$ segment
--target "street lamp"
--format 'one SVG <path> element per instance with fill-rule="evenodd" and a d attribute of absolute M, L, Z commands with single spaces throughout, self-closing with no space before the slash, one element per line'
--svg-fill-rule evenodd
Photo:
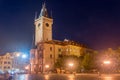
<path fill-rule="evenodd" d="M 108 65 L 112 62 L 109 61 L 104 61 L 103 64 Z"/>
<path fill-rule="evenodd" d="M 71 70 L 72 70 L 74 64 L 72 63 L 67 64 L 70 66 Z"/>
<path fill-rule="evenodd" d="M 72 67 L 73 67 L 73 63 L 69 63 L 69 66 Z"/>
<path fill-rule="evenodd" d="M 111 68 L 110 63 L 111 65 L 111 61 L 109 60 L 105 60 L 104 62 L 103 60 L 103 65 L 104 69 L 103 67 L 103 72 L 110 72 Z"/>
<path fill-rule="evenodd" d="M 28 57 L 24 54 L 23 53 L 22 58 L 25 58 Z"/>
<path fill-rule="evenodd" d="M 46 71 L 48 72 L 49 65 L 45 65 Z"/>
<path fill-rule="evenodd" d="M 16 53 L 16 57 L 19 57 L 20 55 L 20 53 Z"/>
<path fill-rule="evenodd" d="M 49 66 L 50 65 L 45 65 L 45 69 L 46 67 L 48 70 Z"/>

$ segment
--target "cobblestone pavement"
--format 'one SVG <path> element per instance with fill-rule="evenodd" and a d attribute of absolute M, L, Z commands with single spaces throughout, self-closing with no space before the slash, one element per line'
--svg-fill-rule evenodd
<path fill-rule="evenodd" d="M 120 74 L 103 74 L 100 76 L 99 76 L 96 74 L 75 74 L 77 75 L 71 74 L 45 74 L 43 75 L 39 74 L 40 75 L 31 74 L 33 75 L 29 74 L 20 74 L 18 75 L 14 75 L 12 80 L 120 80 Z M 3 77 L 0 77 L 0 80 L 4 80 Z"/>

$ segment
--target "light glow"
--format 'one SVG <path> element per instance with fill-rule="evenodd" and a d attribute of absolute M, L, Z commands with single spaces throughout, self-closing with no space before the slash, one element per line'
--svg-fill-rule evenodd
<path fill-rule="evenodd" d="M 72 67 L 73 65 L 73 63 L 69 63 L 69 66 Z"/>
<path fill-rule="evenodd" d="M 17 52 L 16 57 L 19 57 L 20 55 L 20 53 L 18 53 Z"/>
<path fill-rule="evenodd" d="M 25 69 L 29 69 L 28 65 L 27 67 L 26 65 Z"/>
<path fill-rule="evenodd" d="M 112 62 L 108 61 L 104 61 L 103 63 L 106 64 L 110 64 Z"/>
<path fill-rule="evenodd" d="M 45 65 L 46 68 L 49 68 L 49 65 Z"/>
<path fill-rule="evenodd" d="M 23 53 L 22 58 L 25 58 L 28 57 L 24 54 Z"/>

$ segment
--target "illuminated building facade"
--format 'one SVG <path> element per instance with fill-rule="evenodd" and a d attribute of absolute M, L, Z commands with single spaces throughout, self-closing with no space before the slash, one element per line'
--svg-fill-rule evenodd
<path fill-rule="evenodd" d="M 25 72 L 25 67 L 30 63 L 27 61 L 30 61 L 26 58 L 22 58 L 22 55 L 21 57 L 20 52 L 15 52 L 11 53 L 7 53 L 3 55 L 0 55 L 0 71 L 2 72 L 6 72 L 7 71 L 11 73 L 12 72 L 18 73 L 23 72 Z M 19 54 L 19 55 L 18 56 L 18 54 Z"/>
<path fill-rule="evenodd" d="M 12 55 L 9 53 L 7 53 L 3 55 L 0 55 L 0 71 L 5 72 L 3 71 L 8 71 L 12 70 Z"/>

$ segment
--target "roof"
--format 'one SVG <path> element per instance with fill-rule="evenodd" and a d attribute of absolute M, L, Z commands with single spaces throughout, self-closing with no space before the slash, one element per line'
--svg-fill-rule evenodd
<path fill-rule="evenodd" d="M 70 40 L 58 41 L 60 40 L 52 40 L 44 42 L 50 44 L 55 44 L 64 46 L 69 45 L 80 46 L 88 48 L 87 47 L 87 46 L 78 42 Z"/>
<path fill-rule="evenodd" d="M 13 55 L 9 53 L 5 53 L 6 54 L 0 54 L 0 56 L 6 56 L 8 54 L 11 56 Z"/>
<path fill-rule="evenodd" d="M 49 17 L 48 14 L 46 6 L 46 4 L 44 3 L 41 10 L 39 17 L 44 16 L 45 17 Z"/>

